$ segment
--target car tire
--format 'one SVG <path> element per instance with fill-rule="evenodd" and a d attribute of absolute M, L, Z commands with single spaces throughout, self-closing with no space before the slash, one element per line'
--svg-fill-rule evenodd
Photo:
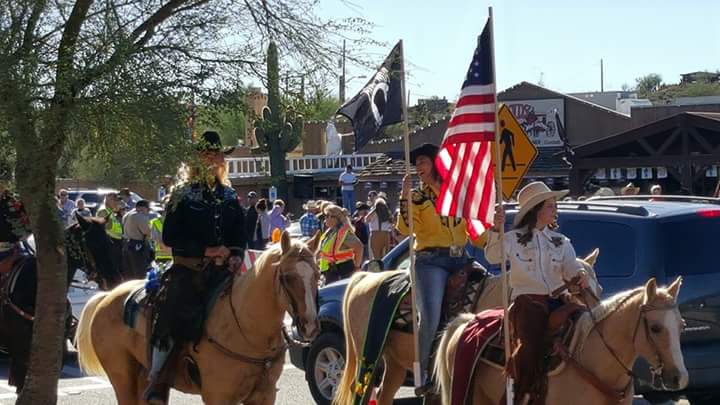
<path fill-rule="evenodd" d="M 697 394 L 693 395 L 687 395 L 687 399 L 691 405 L 715 405 L 720 404 L 720 395 L 716 394 Z"/>
<path fill-rule="evenodd" d="M 308 382 L 310 391 L 316 403 L 320 405 L 330 405 L 336 389 L 341 379 L 345 362 L 345 356 L 344 337 L 340 334 L 334 331 L 329 331 L 320 335 L 313 343 L 309 351 L 306 366 L 306 378 Z"/>

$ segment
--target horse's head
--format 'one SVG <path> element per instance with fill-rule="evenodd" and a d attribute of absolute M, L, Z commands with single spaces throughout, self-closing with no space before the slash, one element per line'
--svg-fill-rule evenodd
<path fill-rule="evenodd" d="M 645 285 L 640 317 L 634 333 L 636 333 L 635 346 L 639 354 L 650 363 L 653 376 L 653 386 L 661 389 L 680 390 L 686 387 L 688 383 L 688 374 L 682 355 L 680 341 L 680 335 L 685 323 L 678 309 L 677 299 L 682 280 L 679 276 L 670 286 L 664 289 L 658 288 L 654 278 L 650 279 Z"/>
<path fill-rule="evenodd" d="M 106 233 L 104 220 L 99 218 L 88 218 L 76 215 L 77 223 L 70 226 L 66 229 L 66 248 L 68 252 L 68 266 L 71 270 L 80 269 L 90 276 L 95 275 L 98 283 L 104 290 L 114 286 L 102 284 L 112 282 L 112 275 L 116 273 L 111 255 L 111 247 L 109 237 Z"/>
<path fill-rule="evenodd" d="M 298 328 L 300 335 L 307 340 L 312 340 L 317 336 L 320 330 L 319 322 L 317 318 L 317 292 L 320 273 L 315 258 L 315 252 L 319 240 L 317 235 L 306 244 L 298 241 L 292 241 L 286 230 L 281 237 L 281 254 L 280 261 L 276 263 L 279 280 L 287 299 L 288 310 Z"/>

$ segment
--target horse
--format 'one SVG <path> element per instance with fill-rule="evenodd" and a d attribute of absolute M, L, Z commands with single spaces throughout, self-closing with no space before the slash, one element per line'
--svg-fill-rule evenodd
<path fill-rule="evenodd" d="M 202 337 L 196 344 L 187 343 L 177 363 L 168 365 L 176 370 L 173 387 L 182 392 L 201 395 L 204 404 L 220 404 L 241 403 L 250 405 L 273 404 L 276 396 L 276 384 L 282 371 L 287 347 L 284 341 L 283 320 L 286 311 L 292 316 L 302 338 L 312 340 L 319 332 L 319 322 L 317 318 L 317 291 L 320 272 L 315 260 L 318 238 L 313 238 L 306 244 L 291 238 L 285 230 L 282 234 L 280 243 L 264 251 L 258 258 L 253 267 L 243 274 L 236 273 L 225 291 L 210 308 Z M 127 281 L 111 291 L 97 294 L 88 303 L 81 314 L 76 340 L 80 367 L 86 374 L 107 375 L 113 387 L 119 405 L 143 404 L 142 396 L 148 384 L 148 340 L 147 320 L 142 311 L 137 315 L 134 327 L 127 326 L 123 320 L 124 303 L 129 294 L 143 285 L 141 281 Z"/>
<path fill-rule="evenodd" d="M 360 272 L 353 275 L 346 288 L 342 308 L 345 336 L 345 365 L 341 380 L 336 389 L 333 404 L 344 405 L 352 402 L 354 378 L 357 374 L 358 360 L 358 352 L 363 348 L 371 304 L 377 290 L 385 279 L 398 271 L 386 271 L 381 273 Z M 406 373 L 412 370 L 414 358 L 414 349 L 413 334 L 392 330 L 388 336 L 383 353 L 384 365 L 384 372 L 377 396 L 377 405 L 389 405 L 393 403 L 393 399 L 406 377 Z M 482 291 L 475 305 L 474 312 L 503 306 L 502 293 L 502 276 L 489 275 L 486 280 Z M 600 251 L 596 249 L 584 259 L 578 259 L 579 264 L 591 274 L 591 285 L 594 292 L 599 295 L 600 287 L 593 268 Z"/>
<path fill-rule="evenodd" d="M 9 373 L 9 385 L 15 386 L 18 393 L 24 386 L 31 347 L 37 282 L 37 260 L 30 248 L 27 253 L 18 257 L 5 288 L 5 293 L 0 292 L 0 345 L 6 348 L 10 360 Z M 112 273 L 112 265 L 109 253 L 109 245 L 102 221 L 91 218 L 78 217 L 78 222 L 68 227 L 64 231 L 68 272 L 66 288 L 71 284 L 76 268 L 89 274 L 98 274 L 103 279 Z M 68 304 L 65 339 L 73 340 L 75 322 Z"/>
<path fill-rule="evenodd" d="M 580 397 L 584 405 L 632 404 L 634 389 L 634 375 L 631 370 L 638 355 L 649 362 L 653 376 L 653 384 L 660 389 L 681 390 L 688 385 L 688 373 L 685 367 L 680 344 L 680 336 L 684 323 L 677 306 L 677 299 L 681 283 L 679 276 L 668 288 L 658 288 L 654 277 L 641 287 L 620 293 L 603 301 L 584 317 L 592 322 L 590 332 L 573 355 L 574 362 L 566 364 L 561 371 L 548 377 L 547 404 L 562 404 L 577 403 Z M 441 340 L 433 369 L 445 405 L 450 403 L 452 373 L 457 342 L 466 325 L 472 318 L 472 314 L 462 314 L 449 324 Z M 505 389 L 505 378 L 502 371 L 480 361 L 476 364 L 467 401 L 475 405 L 497 405 L 503 396 Z"/>

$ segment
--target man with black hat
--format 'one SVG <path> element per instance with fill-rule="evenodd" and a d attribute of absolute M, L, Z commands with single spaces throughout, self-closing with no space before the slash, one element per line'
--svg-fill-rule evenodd
<path fill-rule="evenodd" d="M 151 404 L 167 404 L 169 385 L 173 380 L 172 370 L 166 369 L 165 364 L 172 365 L 184 342 L 198 342 L 202 336 L 206 297 L 210 284 L 214 285 L 240 268 L 246 244 L 246 230 L 243 211 L 239 203 L 236 193 L 228 181 L 224 155 L 231 153 L 234 148 L 223 148 L 219 134 L 213 131 L 206 131 L 197 143 L 198 159 L 190 163 L 188 177 L 185 182 L 174 190 L 166 209 L 166 216 L 163 229 L 163 243 L 172 249 L 173 265 L 163 277 L 164 282 L 156 296 L 160 299 L 153 315 L 153 332 L 151 340 L 153 347 L 153 360 L 149 376 L 151 383 L 143 397 Z"/>
<path fill-rule="evenodd" d="M 418 325 L 419 331 L 420 361 L 423 374 L 424 385 L 416 389 L 416 395 L 425 395 L 433 388 L 428 376 L 428 364 L 433 342 L 440 321 L 443 297 L 447 280 L 451 273 L 461 269 L 471 261 L 464 248 L 469 239 L 465 219 L 441 216 L 437 213 L 435 205 L 442 181 L 434 163 L 438 150 L 437 146 L 430 144 L 423 144 L 411 152 L 410 158 L 422 183 L 419 188 L 411 190 L 412 176 L 406 175 L 403 181 L 397 225 L 399 232 L 405 236 L 409 235 L 409 215 L 408 204 L 413 203 L 412 209 L 416 258 L 415 265 L 417 302 L 420 319 Z"/>

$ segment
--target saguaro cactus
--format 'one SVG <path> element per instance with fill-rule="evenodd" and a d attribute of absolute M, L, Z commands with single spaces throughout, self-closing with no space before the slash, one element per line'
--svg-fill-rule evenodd
<path fill-rule="evenodd" d="M 270 163 L 271 181 L 277 188 L 279 197 L 287 201 L 288 195 L 288 187 L 285 162 L 286 154 L 296 148 L 302 140 L 304 122 L 302 116 L 292 111 L 285 111 L 281 103 L 279 87 L 279 73 L 277 45 L 273 41 L 268 45 L 267 58 L 268 94 L 268 105 L 263 108 L 262 116 L 255 121 L 255 133 L 258 144 L 258 152 L 269 154 Z"/>

